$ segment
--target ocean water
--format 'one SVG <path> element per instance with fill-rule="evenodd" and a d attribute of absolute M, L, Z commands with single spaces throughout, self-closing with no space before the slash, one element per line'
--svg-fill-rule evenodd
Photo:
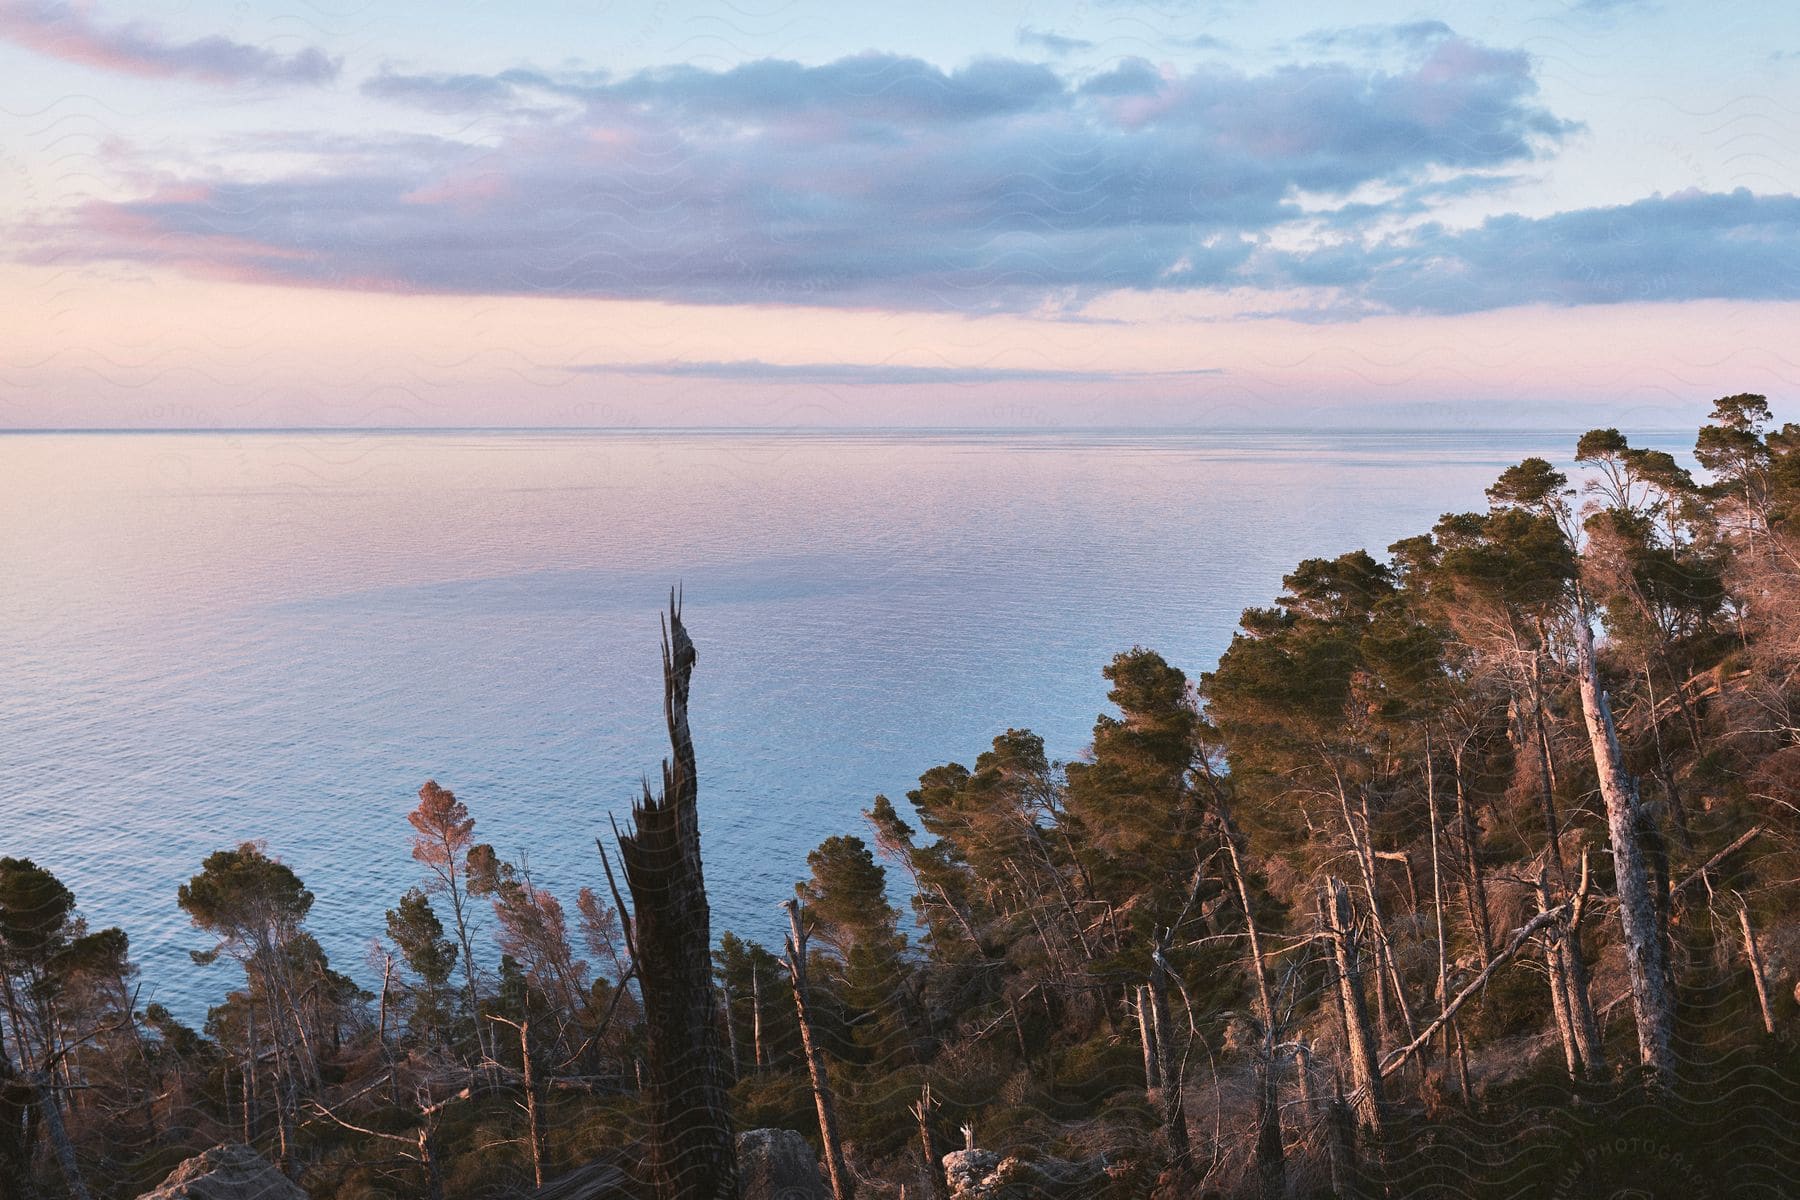
<path fill-rule="evenodd" d="M 231 985 L 228 966 L 195 967 L 186 952 L 208 944 L 176 908 L 175 892 L 211 850 L 261 838 L 318 896 L 310 925 L 337 964 L 359 976 L 385 909 L 420 878 L 404 817 L 426 777 L 456 791 L 477 818 L 477 834 L 565 898 L 602 880 L 595 848 L 662 756 L 658 614 L 678 582 L 699 653 L 692 704 L 713 929 L 772 939 L 808 850 L 833 833 L 865 831 L 861 813 L 878 792 L 899 798 L 928 766 L 971 759 L 1008 726 L 1036 729 L 1060 759 L 1082 754 L 1107 689 L 1099 671 L 1116 651 L 1145 644 L 1195 675 L 1215 662 L 1244 606 L 1268 603 L 1297 559 L 1386 544 L 1426 529 L 1441 512 L 1479 507 L 1495 473 L 1528 453 L 1567 459 L 1573 433 L 669 433 L 665 432 L 26 434 L 0 436 L 0 853 L 32 857 L 71 885 L 90 924 L 124 926 L 143 970 L 143 994 L 194 1020 Z"/>

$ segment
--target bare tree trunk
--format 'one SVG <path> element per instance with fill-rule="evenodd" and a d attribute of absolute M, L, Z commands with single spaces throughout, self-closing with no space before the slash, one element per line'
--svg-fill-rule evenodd
<path fill-rule="evenodd" d="M 1370 1023 L 1363 987 L 1353 913 L 1347 888 L 1341 879 L 1330 878 L 1323 904 L 1326 928 L 1333 948 L 1339 994 L 1339 1004 L 1343 1017 L 1359 1122 L 1372 1144 L 1379 1146 L 1382 1138 L 1385 1106 L 1375 1038 Z"/>
<path fill-rule="evenodd" d="M 1150 1010 L 1147 986 L 1139 985 L 1135 989 L 1135 999 L 1144 1064 L 1146 1092 L 1152 1092 L 1160 1086 L 1159 1056 L 1154 1027 L 1154 1019 Z"/>
<path fill-rule="evenodd" d="M 1377 1040 L 1380 1030 L 1389 1023 L 1385 996 L 1391 987 L 1403 1035 L 1410 1040 L 1416 1031 L 1414 1018 L 1387 932 L 1380 899 L 1378 879 L 1375 868 L 1375 855 L 1371 844 L 1366 794 L 1362 804 L 1363 829 L 1359 835 L 1342 780 L 1337 777 L 1337 791 L 1343 816 L 1368 897 L 1370 929 L 1374 945 L 1376 969 Z"/>
<path fill-rule="evenodd" d="M 1750 968 L 1765 1031 L 1772 1036 L 1776 1032 L 1762 957 L 1747 907 L 1740 902 L 1738 911 L 1746 957 Z"/>
<path fill-rule="evenodd" d="M 929 1082 L 922 1085 L 920 1099 L 912 1108 L 917 1121 L 923 1171 L 923 1185 L 921 1194 L 925 1200 L 948 1200 L 947 1182 L 932 1134 L 931 1115 L 934 1103 Z"/>
<path fill-rule="evenodd" d="M 1268 1200 L 1279 1200 L 1285 1194 L 1286 1166 L 1276 1067 L 1271 1054 L 1263 1053 L 1256 1059 L 1257 1105 L 1256 1121 L 1257 1129 L 1256 1158 L 1262 1195 Z"/>
<path fill-rule="evenodd" d="M 441 1172 L 436 1158 L 434 1130 L 430 1125 L 422 1125 L 417 1134 L 418 1158 L 424 1169 L 427 1180 L 428 1200 L 444 1200 L 444 1192 Z"/>
<path fill-rule="evenodd" d="M 67 1132 L 54 1082 L 48 1072 L 40 1072 L 36 1078 L 34 1091 L 37 1104 L 44 1117 L 45 1129 L 70 1195 L 75 1200 L 93 1200 L 80 1171 L 74 1148 Z"/>
<path fill-rule="evenodd" d="M 1566 1071 L 1572 1080 L 1582 1076 L 1582 1064 L 1571 1019 L 1561 927 L 1556 922 L 1545 927 L 1541 940 L 1554 1015 L 1565 1058 Z M 1549 912 L 1553 906 L 1547 880 L 1547 869 L 1541 867 L 1535 886 L 1540 912 Z"/>
<path fill-rule="evenodd" d="M 1639 839 L 1636 787 L 1625 769 L 1606 696 L 1600 685 L 1591 629 L 1584 603 L 1578 603 L 1574 621 L 1578 679 L 1584 716 L 1606 810 L 1617 884 L 1618 904 L 1641 1059 L 1654 1087 L 1667 1087 L 1677 1073 L 1673 1045 L 1675 1011 L 1666 948 L 1660 935 L 1656 903 L 1651 889 L 1645 851 Z"/>
<path fill-rule="evenodd" d="M 257 1082 L 256 1075 L 257 1059 L 261 1055 L 256 1042 L 256 1004 L 251 1003 L 246 989 L 243 1024 L 245 1028 L 245 1057 L 243 1067 L 243 1144 L 251 1147 L 256 1143 L 257 1109 Z"/>
<path fill-rule="evenodd" d="M 1191 1164 L 1191 1146 L 1184 1109 L 1184 1069 L 1175 1049 L 1167 991 L 1169 973 L 1165 953 L 1169 932 L 1159 929 L 1155 934 L 1148 988 L 1159 1055 L 1158 1071 L 1161 1078 L 1162 1124 L 1170 1159 L 1169 1168 L 1178 1173 L 1185 1172 Z"/>
<path fill-rule="evenodd" d="M 1455 1047 L 1455 1060 L 1457 1065 L 1460 1097 L 1465 1108 L 1471 1107 L 1473 1102 L 1473 1093 L 1466 1045 L 1458 1024 L 1453 1021 L 1449 1024 Z"/>
<path fill-rule="evenodd" d="M 803 1051 L 807 1061 L 834 1200 L 852 1200 L 854 1184 L 846 1168 L 826 1062 L 814 1035 L 808 992 L 806 950 L 807 932 L 802 924 L 800 903 L 796 898 L 785 902 L 791 931 L 786 943 L 787 961 L 792 980 Z"/>
<path fill-rule="evenodd" d="M 740 1059 L 732 994 L 728 986 L 722 986 L 724 1026 L 726 1030 L 731 1079 L 735 1081 L 741 1078 Z"/>
<path fill-rule="evenodd" d="M 1341 1198 L 1353 1198 L 1361 1195 L 1362 1191 L 1358 1157 L 1356 1151 L 1355 1123 L 1343 1092 L 1341 1076 L 1334 1063 L 1333 1070 L 1333 1095 L 1327 1106 L 1326 1137 L 1332 1195 Z"/>
<path fill-rule="evenodd" d="M 243 1108 L 243 1140 L 245 1145 L 253 1145 L 257 1120 L 257 1096 L 256 1073 L 258 1054 L 255 1027 L 255 1014 L 254 1005 L 246 1002 L 246 1056 L 243 1066 L 244 1103 Z"/>
<path fill-rule="evenodd" d="M 1653 671 L 1647 660 L 1643 670 L 1648 706 L 1647 723 L 1650 729 L 1657 758 L 1658 774 L 1670 806 L 1670 814 L 1677 833 L 1678 844 L 1683 851 L 1691 850 L 1691 837 L 1681 794 L 1672 771 L 1661 734 L 1661 723 L 1657 715 L 1657 703 Z M 1680 700 L 1682 693 L 1679 680 L 1664 651 L 1659 650 L 1658 654 L 1668 675 L 1675 684 L 1675 696 Z M 1698 727 L 1694 727 L 1693 733 L 1695 750 L 1699 751 L 1701 745 Z"/>
<path fill-rule="evenodd" d="M 710 920 L 703 875 L 697 802 L 697 771 L 687 712 L 690 682 L 696 654 L 673 596 L 663 642 L 665 717 L 673 758 L 664 761 L 662 795 L 653 798 L 647 785 L 633 812 L 634 833 L 620 838 L 620 851 L 633 901 L 633 942 L 645 1018 L 647 1100 L 650 1116 L 649 1175 L 659 1200 L 735 1200 L 738 1193 L 734 1137 L 726 1093 L 711 956 Z"/>
<path fill-rule="evenodd" d="M 1222 796 L 1215 797 L 1233 883 L 1246 924 L 1246 932 L 1262 1028 L 1256 1071 L 1258 1084 L 1257 1127 L 1257 1158 L 1263 1195 L 1273 1198 L 1281 1196 L 1285 1189 L 1285 1151 L 1282 1133 L 1274 1048 L 1279 1035 L 1270 985 L 1262 952 L 1260 934 L 1250 900 L 1246 875 L 1240 852 L 1240 835 Z"/>
<path fill-rule="evenodd" d="M 294 1156 L 296 1135 L 295 1119 L 297 1106 L 297 1086 L 290 1072 L 284 1072 L 278 1083 L 278 1164 L 283 1172 L 291 1177 L 297 1174 L 298 1164 Z"/>
<path fill-rule="evenodd" d="M 391 1061 L 387 1039 L 387 1024 L 389 1008 L 389 1000 L 393 962 L 393 954 L 383 951 L 383 976 L 379 1000 L 378 1043 L 382 1046 L 384 1057 Z"/>
<path fill-rule="evenodd" d="M 544 1185 L 543 1152 L 545 1134 L 543 1118 L 539 1102 L 539 1088 L 535 1073 L 529 1035 L 529 1019 L 517 1023 L 521 1061 L 521 1080 L 527 1117 L 527 1136 L 535 1186 L 540 1188 Z"/>
<path fill-rule="evenodd" d="M 1589 978 L 1582 943 L 1582 926 L 1590 893 L 1591 880 L 1588 855 L 1584 848 L 1581 860 L 1579 881 L 1565 922 L 1562 941 L 1565 980 L 1571 1024 L 1585 1073 L 1589 1079 L 1601 1079 L 1607 1072 L 1599 1025 L 1592 1005 Z"/>
<path fill-rule="evenodd" d="M 753 959 L 751 964 L 752 980 L 753 1034 L 753 1055 L 754 1065 L 759 1071 L 767 1065 L 768 1061 L 764 1047 L 762 1001 L 760 986 L 760 977 Z"/>
<path fill-rule="evenodd" d="M 1556 808 L 1554 791 L 1556 782 L 1546 715 L 1539 685 L 1534 684 L 1532 699 L 1534 710 L 1535 737 L 1540 765 L 1540 805 L 1546 828 L 1547 842 L 1552 861 L 1559 876 L 1564 870 L 1561 849 L 1561 828 Z"/>
<path fill-rule="evenodd" d="M 29 1143 L 22 1135 L 26 1116 L 33 1104 L 31 1089 L 15 1068 L 5 1046 L 4 1038 L 0 1038 L 0 1200 L 37 1200 L 38 1191 L 32 1179 Z"/>
<path fill-rule="evenodd" d="M 1440 853 L 1440 832 L 1436 799 L 1435 771 L 1429 727 L 1425 735 L 1425 772 L 1431 848 L 1431 868 L 1437 962 L 1436 999 L 1440 1008 L 1448 999 L 1448 959 Z M 1448 1028 L 1444 1034 L 1444 1057 L 1447 1062 L 1451 1055 L 1452 1035 Z"/>
<path fill-rule="evenodd" d="M 1466 793 L 1462 765 L 1465 748 L 1460 742 L 1454 752 L 1453 763 L 1456 805 L 1467 878 L 1464 889 L 1465 903 L 1469 913 L 1471 928 L 1480 961 L 1485 969 L 1491 958 L 1492 935 L 1485 881 L 1479 855 L 1478 832 Z"/>

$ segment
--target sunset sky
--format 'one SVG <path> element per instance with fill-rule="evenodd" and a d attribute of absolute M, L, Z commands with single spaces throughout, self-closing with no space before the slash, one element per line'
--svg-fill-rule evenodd
<path fill-rule="evenodd" d="M 0 0 L 0 427 L 927 425 L 1032 427 L 1318 425 L 1692 425 L 1715 395 L 1752 389 L 1784 403 L 1800 370 L 1800 5 L 1543 0 L 1449 7 L 1088 0 L 847 6 L 840 1 L 511 3 Z"/>

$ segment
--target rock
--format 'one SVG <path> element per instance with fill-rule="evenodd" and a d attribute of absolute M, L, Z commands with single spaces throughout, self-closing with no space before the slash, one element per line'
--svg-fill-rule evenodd
<path fill-rule="evenodd" d="M 1001 1177 L 1002 1157 L 995 1152 L 978 1149 L 966 1149 L 945 1154 L 942 1163 L 952 1200 L 999 1200 L 1006 1181 Z"/>
<path fill-rule="evenodd" d="M 1071 1200 L 1092 1195 L 1109 1170 L 1105 1155 L 1081 1163 L 1049 1158 L 1033 1161 L 980 1149 L 966 1149 L 946 1154 L 942 1160 L 951 1200 Z"/>
<path fill-rule="evenodd" d="M 737 1163 L 742 1200 L 830 1200 L 817 1159 L 803 1136 L 795 1131 L 763 1128 L 743 1132 L 737 1135 Z"/>
<path fill-rule="evenodd" d="M 217 1145 L 179 1164 L 157 1188 L 140 1196 L 137 1200 L 309 1200 L 304 1192 L 251 1149 L 242 1144 Z"/>

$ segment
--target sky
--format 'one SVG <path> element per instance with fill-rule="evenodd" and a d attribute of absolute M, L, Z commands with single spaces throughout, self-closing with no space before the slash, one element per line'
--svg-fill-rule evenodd
<path fill-rule="evenodd" d="M 1504 4 L 1278 4 L 1223 0 L 999 0 L 854 6 L 822 0 L 434 3 L 417 0 L 0 0 L 0 428 L 619 426 L 1297 427 L 1692 426 L 1726 392 L 1793 395 L 1800 335 L 1800 5 L 1753 0 L 1710 6 L 1651 0 L 1511 0 Z"/>

